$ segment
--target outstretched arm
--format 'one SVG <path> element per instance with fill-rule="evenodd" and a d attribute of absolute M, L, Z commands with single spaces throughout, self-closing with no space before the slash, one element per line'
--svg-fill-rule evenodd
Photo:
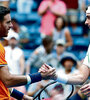
<path fill-rule="evenodd" d="M 52 75 L 52 77 L 55 72 L 55 69 L 54 68 L 49 70 L 45 73 L 41 73 L 29 74 L 25 76 L 26 75 L 14 75 L 9 73 L 8 68 L 7 66 L 4 66 L 0 67 L 0 80 L 4 83 L 6 87 L 12 87 L 24 85 L 29 84 L 40 81 L 43 79 L 49 79 L 49 76 Z"/>
<path fill-rule="evenodd" d="M 78 73 L 76 74 L 72 74 L 67 76 L 68 78 L 67 84 L 76 84 L 74 85 L 78 84 L 76 85 L 81 84 L 82 84 L 86 81 L 89 76 L 89 68 L 85 65 L 83 64 L 80 68 Z"/>
<path fill-rule="evenodd" d="M 83 84 L 87 79 L 89 75 L 89 68 L 85 65 L 83 64 L 80 68 L 78 73 L 76 74 L 63 75 L 62 77 L 61 73 L 56 73 L 56 76 L 51 76 L 51 79 L 53 79 L 61 83 L 68 84 L 72 84 L 76 85 Z M 42 73 L 46 73 L 44 72 L 49 70 L 47 69 L 51 69 L 53 68 L 48 65 L 44 64 L 39 71 Z"/>

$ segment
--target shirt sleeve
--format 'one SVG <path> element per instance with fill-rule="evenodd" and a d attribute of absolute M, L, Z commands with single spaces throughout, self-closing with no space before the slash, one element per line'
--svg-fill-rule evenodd
<path fill-rule="evenodd" d="M 5 59 L 5 50 L 3 49 L 1 50 L 0 51 L 0 68 L 2 66 L 6 66 L 7 64 L 6 60 Z"/>
<path fill-rule="evenodd" d="M 90 69 L 90 44 L 85 58 L 83 64 L 89 67 Z"/>

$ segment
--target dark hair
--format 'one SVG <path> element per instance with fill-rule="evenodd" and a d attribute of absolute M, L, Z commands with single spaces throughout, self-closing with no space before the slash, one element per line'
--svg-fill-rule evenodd
<path fill-rule="evenodd" d="M 68 57 L 63 57 L 65 58 L 61 59 L 61 61 L 60 61 L 63 66 L 64 66 L 64 62 L 68 60 L 73 62 L 74 66 L 78 65 L 77 64 L 76 60 L 71 57 L 67 56 Z"/>
<path fill-rule="evenodd" d="M 12 22 L 18 23 L 17 19 L 16 18 L 12 18 Z"/>
<path fill-rule="evenodd" d="M 3 21 L 5 15 L 9 14 L 10 13 L 10 9 L 3 6 L 0 6 L 0 21 Z"/>
<path fill-rule="evenodd" d="M 54 22 L 55 29 L 56 27 L 57 29 L 56 23 L 58 19 L 59 18 L 61 18 L 63 22 L 62 29 L 65 27 L 65 21 L 63 17 L 61 16 L 59 16 L 59 17 L 58 16 Z"/>
<path fill-rule="evenodd" d="M 45 47 L 49 45 L 49 44 L 53 42 L 53 40 L 51 36 L 46 36 L 42 41 L 43 46 L 45 46 Z"/>

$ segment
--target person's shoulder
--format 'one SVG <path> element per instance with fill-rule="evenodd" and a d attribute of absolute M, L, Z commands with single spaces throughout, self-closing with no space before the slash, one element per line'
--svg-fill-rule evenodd
<path fill-rule="evenodd" d="M 5 53 L 7 53 L 11 52 L 11 47 L 9 46 L 5 46 L 4 49 L 5 49 Z"/>
<path fill-rule="evenodd" d="M 17 47 L 16 46 L 15 51 L 16 51 L 21 54 L 23 54 L 23 50 L 21 48 Z"/>
<path fill-rule="evenodd" d="M 3 48 L 7 49 L 10 49 L 10 46 L 6 46 Z"/>
<path fill-rule="evenodd" d="M 41 45 L 34 51 L 34 54 L 38 55 L 37 54 L 45 52 L 45 50 L 43 46 Z"/>
<path fill-rule="evenodd" d="M 62 30 L 65 30 L 63 31 L 67 33 L 70 32 L 68 27 L 66 27 Z"/>

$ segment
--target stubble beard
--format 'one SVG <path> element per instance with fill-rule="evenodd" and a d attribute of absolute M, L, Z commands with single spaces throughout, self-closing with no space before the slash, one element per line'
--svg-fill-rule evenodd
<path fill-rule="evenodd" d="M 5 37 L 7 37 L 8 33 L 8 29 L 7 31 L 6 29 L 1 23 L 0 28 L 0 38 Z"/>

